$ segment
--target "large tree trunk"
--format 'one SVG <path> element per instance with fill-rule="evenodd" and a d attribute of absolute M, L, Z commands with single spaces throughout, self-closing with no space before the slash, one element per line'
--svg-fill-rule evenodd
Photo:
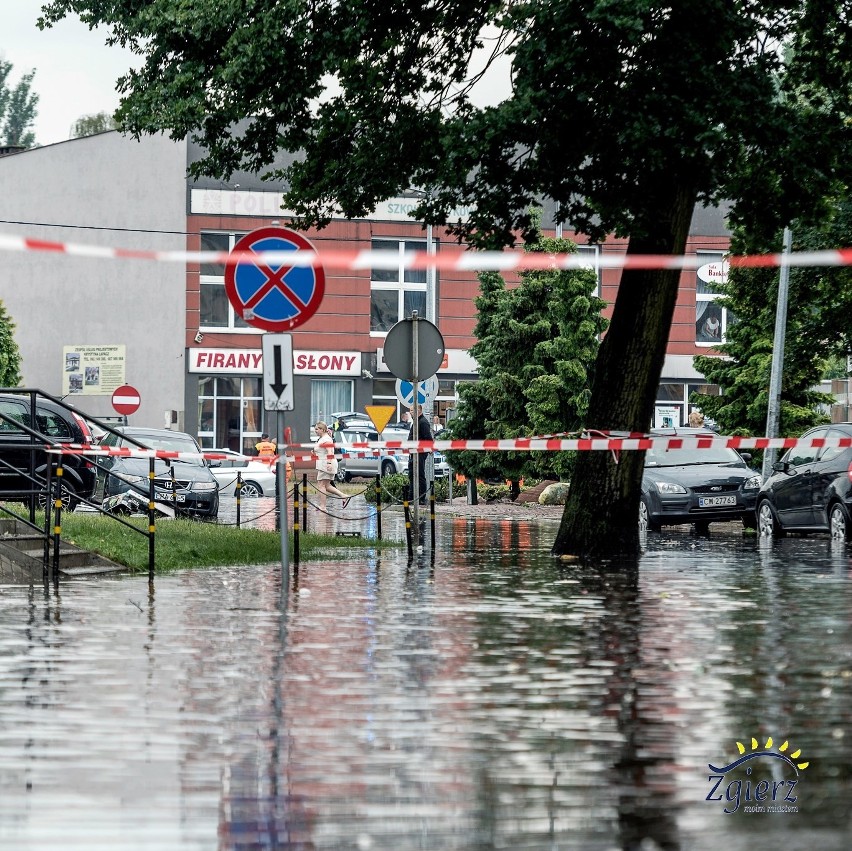
<path fill-rule="evenodd" d="M 599 350 L 586 425 L 588 429 L 646 432 L 650 426 L 679 287 L 680 270 L 623 270 L 609 329 Z M 589 451 L 578 453 L 569 496 L 552 551 L 554 555 L 570 554 L 585 558 L 633 555 L 639 552 L 638 515 L 644 452 L 624 451 L 615 459 L 610 451 Z M 667 198 L 656 201 L 658 228 L 650 237 L 630 238 L 628 254 L 683 254 L 697 194 L 688 186 L 674 186 Z"/>

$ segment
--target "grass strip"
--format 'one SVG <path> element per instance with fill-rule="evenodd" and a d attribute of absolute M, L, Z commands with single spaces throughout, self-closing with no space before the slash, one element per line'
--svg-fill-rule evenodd
<path fill-rule="evenodd" d="M 171 570 L 249 564 L 281 563 L 281 540 L 278 532 L 175 519 L 156 523 L 155 546 L 155 563 L 157 572 L 167 572 Z M 148 542 L 145 535 L 135 533 L 113 519 L 96 514 L 64 513 L 62 517 L 62 538 L 79 547 L 96 552 L 111 560 L 137 570 L 148 570 Z M 300 536 L 300 561 L 349 557 L 353 549 L 384 549 L 402 547 L 403 542 L 310 534 L 302 532 Z M 147 528 L 147 519 L 139 517 L 127 521 L 144 532 Z M 293 551 L 293 533 L 289 535 L 291 558 Z"/>

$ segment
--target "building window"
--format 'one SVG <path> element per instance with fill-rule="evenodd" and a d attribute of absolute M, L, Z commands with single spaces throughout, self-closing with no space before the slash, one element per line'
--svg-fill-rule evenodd
<path fill-rule="evenodd" d="M 199 438 L 202 448 L 215 448 L 228 449 L 253 456 L 255 443 L 259 440 L 263 425 L 262 379 L 258 377 L 238 377 L 206 376 L 199 379 Z"/>
<path fill-rule="evenodd" d="M 599 297 L 601 297 L 601 288 L 602 282 L 600 264 L 600 247 L 596 245 L 577 245 L 577 254 L 588 262 L 586 266 L 595 273 L 597 283 L 595 293 Z"/>
<path fill-rule="evenodd" d="M 221 264 L 203 263 L 200 270 L 200 313 L 199 326 L 201 331 L 257 331 L 236 314 L 228 299 L 225 288 L 225 266 Z M 243 233 L 201 232 L 201 251 L 230 252 Z"/>
<path fill-rule="evenodd" d="M 696 274 L 696 344 L 709 346 L 721 344 L 724 340 L 728 324 L 734 321 L 734 317 L 719 301 L 719 270 L 724 259 L 724 254 L 715 252 L 697 252 L 701 264 Z"/>
<path fill-rule="evenodd" d="M 399 263 L 396 269 L 373 269 L 371 275 L 371 332 L 377 335 L 386 333 L 400 320 L 411 316 L 415 309 L 421 317 L 426 318 L 426 295 L 427 273 L 426 269 L 407 269 L 403 267 L 404 251 L 426 251 L 426 240 L 373 239 L 372 250 L 397 252 Z"/>
<path fill-rule="evenodd" d="M 333 414 L 353 411 L 354 397 L 354 385 L 352 380 L 312 379 L 310 383 L 311 389 L 311 428 L 316 422 L 321 420 L 331 425 L 333 420 Z"/>

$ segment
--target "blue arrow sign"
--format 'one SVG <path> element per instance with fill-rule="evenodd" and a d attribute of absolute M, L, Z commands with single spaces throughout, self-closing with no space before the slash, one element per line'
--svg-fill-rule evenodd
<path fill-rule="evenodd" d="M 418 403 L 426 408 L 430 407 L 434 402 L 438 393 L 438 380 L 436 376 L 432 376 L 424 381 L 419 382 L 418 399 Z M 413 407 L 413 383 L 407 380 L 397 379 L 396 384 L 396 395 L 402 404 L 409 408 Z"/>

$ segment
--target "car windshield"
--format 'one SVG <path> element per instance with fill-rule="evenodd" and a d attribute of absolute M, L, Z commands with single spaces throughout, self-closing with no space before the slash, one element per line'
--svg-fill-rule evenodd
<path fill-rule="evenodd" d="M 690 448 L 670 449 L 651 449 L 646 452 L 645 467 L 666 467 L 686 465 L 713 464 L 744 464 L 743 459 L 735 450 L 724 447 L 713 447 L 705 449 Z"/>

